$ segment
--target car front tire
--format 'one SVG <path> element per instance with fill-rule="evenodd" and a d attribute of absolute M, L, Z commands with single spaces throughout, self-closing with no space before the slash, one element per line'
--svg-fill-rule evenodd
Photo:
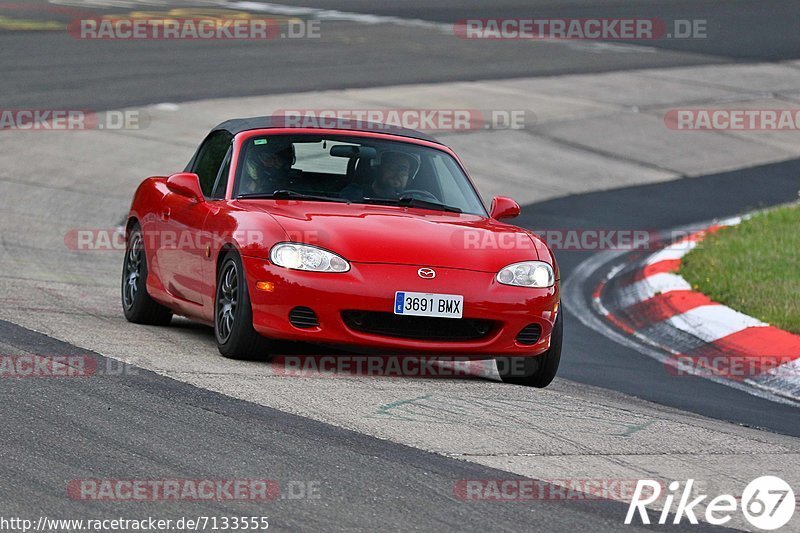
<path fill-rule="evenodd" d="M 547 387 L 555 378 L 560 363 L 563 335 L 563 310 L 559 310 L 551 335 L 550 348 L 544 353 L 538 356 L 530 357 L 506 357 L 496 358 L 498 370 L 503 382 L 540 388 Z"/>
<path fill-rule="evenodd" d="M 218 349 L 223 356 L 233 359 L 269 361 L 272 343 L 254 330 L 252 308 L 241 258 L 236 252 L 229 252 L 223 259 L 218 273 L 214 307 L 214 331 Z"/>

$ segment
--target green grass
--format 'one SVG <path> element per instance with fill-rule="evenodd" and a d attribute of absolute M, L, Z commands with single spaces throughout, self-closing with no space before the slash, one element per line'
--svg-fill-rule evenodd
<path fill-rule="evenodd" d="M 736 226 L 724 228 L 708 236 L 682 260 L 680 273 L 693 287 L 716 301 L 775 326 L 796 333 L 800 333 L 800 204 L 760 213 Z"/>

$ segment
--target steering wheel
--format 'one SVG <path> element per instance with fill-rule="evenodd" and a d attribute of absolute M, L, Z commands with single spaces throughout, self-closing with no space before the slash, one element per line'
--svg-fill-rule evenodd
<path fill-rule="evenodd" d="M 401 197 L 410 196 L 413 198 L 425 201 L 432 201 L 438 203 L 443 203 L 434 194 L 430 192 L 425 190 L 415 189 L 410 189 L 402 192 Z"/>

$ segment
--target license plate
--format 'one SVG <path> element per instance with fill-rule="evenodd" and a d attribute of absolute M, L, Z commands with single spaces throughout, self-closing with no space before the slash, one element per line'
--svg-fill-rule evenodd
<path fill-rule="evenodd" d="M 462 318 L 463 310 L 463 296 L 457 295 L 438 294 L 407 292 L 396 292 L 394 310 L 394 314 L 405 315 L 433 317 Z"/>

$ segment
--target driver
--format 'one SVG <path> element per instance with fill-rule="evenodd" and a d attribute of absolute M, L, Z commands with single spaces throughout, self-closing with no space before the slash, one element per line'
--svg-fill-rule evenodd
<path fill-rule="evenodd" d="M 409 180 L 416 172 L 419 166 L 417 159 L 410 153 L 396 151 L 387 151 L 382 154 L 377 177 L 370 186 L 365 188 L 357 184 L 349 184 L 339 195 L 352 201 L 357 201 L 367 197 L 386 198 L 399 198 L 405 190 Z"/>
<path fill-rule="evenodd" d="M 244 179 L 238 193 L 248 194 L 257 193 L 269 194 L 277 190 L 287 188 L 290 178 L 291 167 L 296 161 L 294 146 L 288 142 L 277 140 L 270 140 L 262 144 L 254 144 L 250 149 L 245 165 Z"/>

